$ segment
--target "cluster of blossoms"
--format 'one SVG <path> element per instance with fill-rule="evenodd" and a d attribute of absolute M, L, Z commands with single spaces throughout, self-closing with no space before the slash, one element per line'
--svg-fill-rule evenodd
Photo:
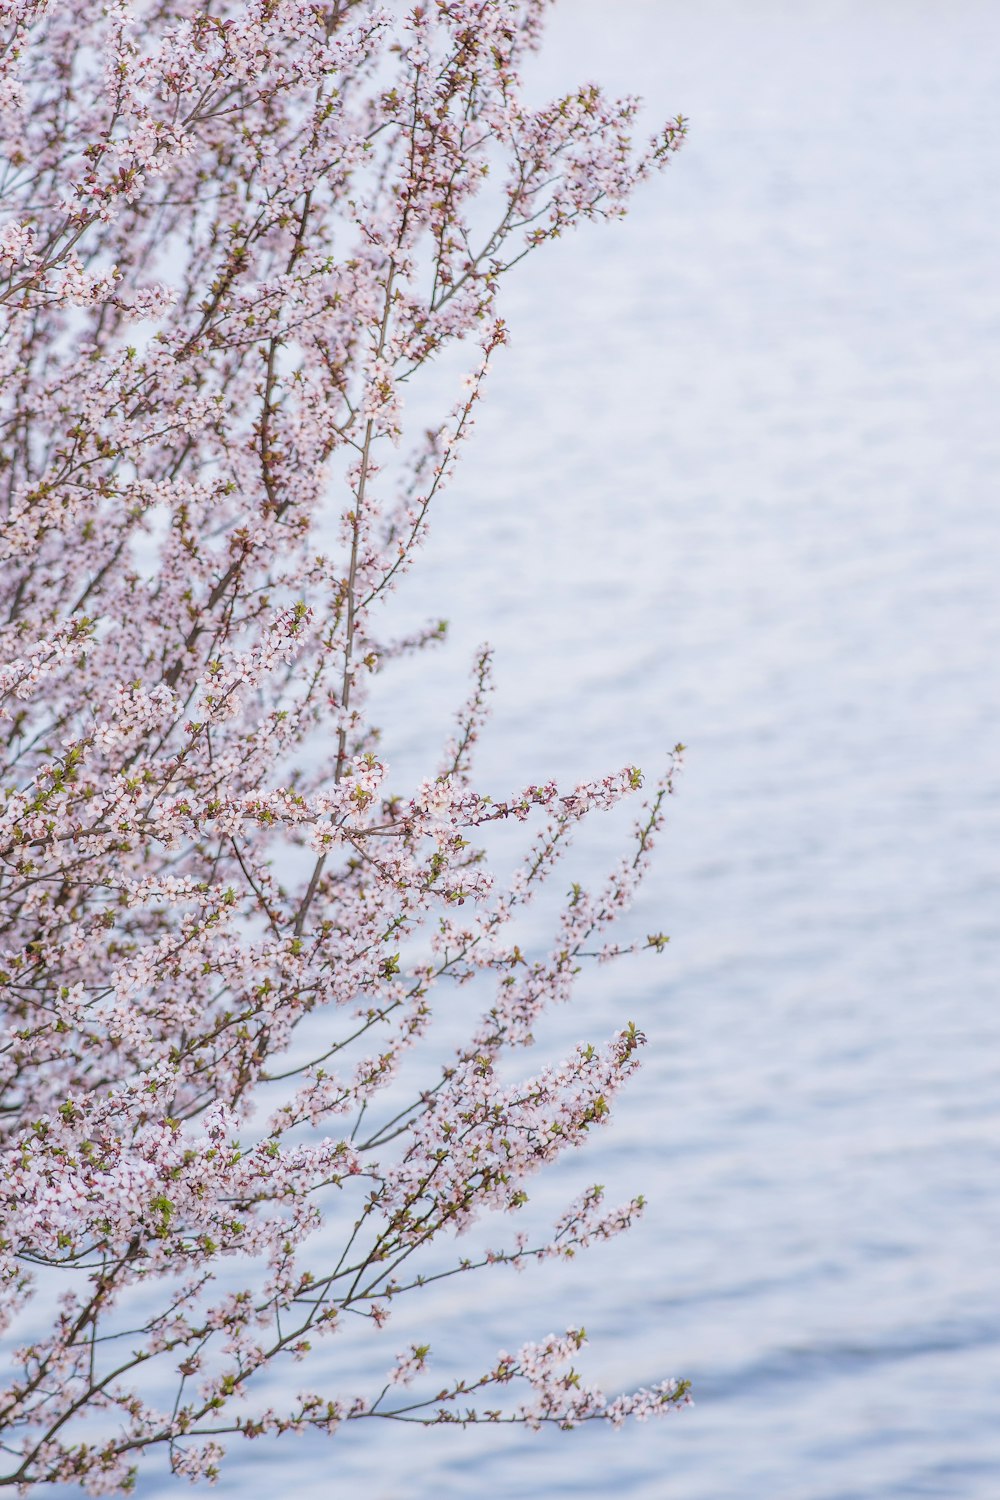
<path fill-rule="evenodd" d="M 226 1433 L 251 1437 L 380 1416 L 422 1421 L 616 1422 L 686 1401 L 683 1382 L 608 1401 L 565 1370 L 583 1333 L 533 1346 L 423 1401 L 395 1399 L 427 1361 L 423 1345 L 400 1357 L 380 1396 L 300 1396 L 285 1410 L 250 1406 L 255 1374 L 298 1359 L 350 1311 L 384 1323 L 394 1299 L 421 1285 L 420 1257 L 489 1210 L 517 1211 L 529 1176 L 603 1123 L 643 1040 L 633 1026 L 511 1086 L 496 1064 L 528 1043 L 543 1007 L 569 997 L 580 965 L 628 950 L 601 936 L 628 903 L 662 819 L 676 757 L 638 816 L 634 848 L 600 891 L 572 890 L 550 952 L 529 960 L 514 942 L 512 923 L 550 873 L 581 819 L 639 791 L 635 768 L 567 790 L 546 782 L 492 798 L 474 788 L 470 763 L 490 692 L 488 651 L 436 774 L 408 796 L 392 790 L 365 702 L 372 675 L 442 636 L 437 622 L 409 640 L 382 639 L 378 611 L 409 566 L 470 431 L 489 362 L 506 337 L 496 304 L 505 273 L 525 255 L 579 222 L 623 214 L 634 185 L 668 160 L 684 136 L 680 118 L 641 150 L 630 140 L 636 106 L 585 87 L 538 110 L 523 103 L 518 65 L 540 38 L 545 0 L 433 0 L 411 7 L 358 0 L 4 0 L 0 7 L 0 759 L 0 1331 L 20 1343 L 0 1398 L 0 1486 L 74 1481 L 93 1494 L 129 1489 L 138 1454 L 164 1444 L 177 1473 L 212 1478 Z M 489 998 L 466 1040 L 410 1095 L 398 1065 L 425 1033 L 441 986 L 473 980 Z M 559 1254 L 628 1226 L 641 1201 L 606 1210 L 596 1188 L 568 1208 L 546 1239 L 453 1262 L 453 1272 Z M 467 343 L 470 377 L 435 431 L 408 434 L 403 396 L 444 346 Z M 503 884 L 489 872 L 476 831 L 503 819 L 532 825 L 521 868 Z M 532 1392 L 520 1407 L 469 1408 L 469 1396 L 520 1381 Z M 330 1213 L 349 1230 L 331 1254 Z"/>

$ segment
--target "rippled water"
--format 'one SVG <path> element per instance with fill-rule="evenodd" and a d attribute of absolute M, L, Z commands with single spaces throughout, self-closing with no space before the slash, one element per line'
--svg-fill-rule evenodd
<path fill-rule="evenodd" d="M 553 771 L 570 778 L 634 759 L 653 770 L 665 744 L 689 743 L 689 770 L 636 924 L 673 933 L 665 959 L 600 973 L 575 1010 L 553 1017 L 541 1044 L 553 1050 L 636 1017 L 650 1034 L 647 1064 L 611 1131 L 535 1193 L 555 1209 L 581 1180 L 649 1194 L 649 1216 L 633 1234 L 566 1267 L 449 1286 L 389 1327 L 379 1350 L 331 1344 L 330 1357 L 379 1364 L 410 1336 L 429 1335 L 442 1359 L 485 1356 L 581 1318 L 593 1339 L 586 1370 L 611 1388 L 675 1373 L 693 1377 L 698 1405 L 689 1415 L 620 1434 L 425 1433 L 359 1425 L 332 1443 L 236 1450 L 219 1493 L 402 1500 L 626 1495 L 639 1500 L 994 1500 L 1000 1492 L 1000 1020 L 996 992 L 1000 756 L 996 362 L 1000 319 L 1000 12 L 992 0 L 697 1 L 561 0 L 536 84 L 548 92 L 590 75 L 645 95 L 654 114 L 689 113 L 692 138 L 665 178 L 646 190 L 627 225 L 566 241 L 520 276 L 507 305 L 516 338 L 490 388 L 475 447 L 400 608 L 450 616 L 454 643 L 386 706 L 387 752 L 404 771 L 428 757 L 476 641 L 498 647 L 499 708 L 483 757 L 484 778 L 506 786 Z M 582 868 L 600 871 L 615 847 L 610 828 L 588 844 Z"/>

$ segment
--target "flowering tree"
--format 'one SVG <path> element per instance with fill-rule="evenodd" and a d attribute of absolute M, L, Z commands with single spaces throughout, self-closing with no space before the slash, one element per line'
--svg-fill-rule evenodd
<path fill-rule="evenodd" d="M 628 1226 L 642 1200 L 607 1211 L 596 1188 L 568 1207 L 547 1237 L 464 1259 L 448 1246 L 484 1210 L 517 1211 L 527 1178 L 602 1123 L 644 1040 L 633 1025 L 511 1085 L 497 1079 L 500 1056 L 527 1045 L 542 1007 L 569 997 L 581 963 L 666 941 L 617 944 L 602 933 L 627 905 L 661 820 L 676 757 L 639 815 L 634 846 L 600 891 L 572 890 L 549 953 L 525 958 L 512 927 L 586 815 L 637 792 L 636 768 L 565 790 L 548 781 L 491 798 L 475 788 L 469 767 L 490 691 L 486 650 L 437 775 L 407 793 L 391 790 L 364 702 L 372 674 L 442 635 L 440 623 L 409 640 L 382 639 L 379 610 L 414 558 L 433 500 L 452 475 L 491 359 L 506 337 L 496 298 L 511 266 L 579 222 L 621 215 L 636 183 L 667 161 L 685 132 L 678 118 L 642 152 L 630 144 L 635 101 L 610 102 L 590 85 L 537 110 L 521 102 L 518 65 L 539 39 L 545 0 L 438 0 L 410 9 L 354 0 L 7 0 L 0 4 L 0 270 L 2 719 L 0 1132 L 3 1149 L 0 1310 L 18 1350 L 0 1402 L 1 1485 L 75 1481 L 93 1494 L 129 1489 L 142 1451 L 166 1444 L 175 1472 L 214 1477 L 224 1433 L 250 1437 L 379 1416 L 422 1421 L 613 1422 L 682 1404 L 687 1386 L 673 1382 L 608 1401 L 567 1368 L 584 1335 L 548 1338 L 424 1398 L 402 1389 L 427 1360 L 424 1346 L 402 1353 L 380 1391 L 297 1394 L 280 1410 L 259 1400 L 260 1382 L 357 1313 L 381 1325 L 395 1300 L 420 1287 L 434 1245 L 436 1276 L 560 1255 Z M 424 1034 L 442 986 L 474 980 L 490 994 L 462 1044 L 408 1093 L 396 1065 Z M 472 352 L 462 397 L 432 432 L 406 431 L 402 395 L 441 349 L 462 340 Z M 523 863 L 511 881 L 492 878 L 476 832 L 501 819 L 528 823 Z"/>

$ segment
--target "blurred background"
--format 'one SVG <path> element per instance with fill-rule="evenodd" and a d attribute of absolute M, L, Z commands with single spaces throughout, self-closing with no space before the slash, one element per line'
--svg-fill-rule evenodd
<path fill-rule="evenodd" d="M 679 109 L 691 118 L 690 139 L 667 173 L 643 189 L 626 224 L 586 230 L 525 264 L 506 292 L 512 340 L 489 383 L 476 438 L 396 609 L 401 624 L 447 615 L 451 644 L 386 685 L 378 710 L 399 784 L 431 766 L 478 641 L 497 647 L 498 706 L 481 757 L 482 785 L 503 790 L 553 773 L 569 780 L 635 761 L 652 775 L 675 740 L 689 745 L 688 766 L 632 930 L 670 932 L 667 954 L 596 973 L 539 1038 L 545 1057 L 635 1019 L 651 1038 L 643 1071 L 590 1151 L 534 1184 L 533 1205 L 549 1220 L 583 1181 L 604 1180 L 612 1201 L 643 1190 L 651 1205 L 637 1230 L 566 1265 L 444 1284 L 372 1342 L 365 1331 L 329 1345 L 331 1381 L 367 1361 L 379 1371 L 412 1336 L 434 1344 L 437 1376 L 582 1321 L 592 1340 L 583 1369 L 610 1390 L 677 1374 L 694 1379 L 696 1408 L 645 1428 L 540 1434 L 351 1426 L 332 1443 L 235 1449 L 218 1494 L 335 1496 L 401 1500 L 625 1495 L 640 1500 L 994 1500 L 1000 1492 L 1000 1010 L 996 1001 L 1000 811 L 997 362 L 1000 327 L 1000 10 L 992 0 L 688 0 L 561 0 L 529 84 L 536 99 L 589 79 L 646 97 L 648 129 Z M 624 825 L 605 822 L 582 844 L 568 878 L 597 879 L 619 850 Z"/>

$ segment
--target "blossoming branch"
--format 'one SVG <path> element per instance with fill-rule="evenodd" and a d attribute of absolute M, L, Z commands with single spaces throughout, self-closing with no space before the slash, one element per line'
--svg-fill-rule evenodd
<path fill-rule="evenodd" d="M 277 1407 L 258 1397 L 259 1376 L 289 1367 L 354 1313 L 384 1324 L 398 1298 L 418 1294 L 431 1244 L 451 1258 L 446 1275 L 561 1255 L 628 1227 L 642 1200 L 609 1209 L 595 1188 L 567 1208 L 547 1238 L 464 1259 L 450 1241 L 486 1211 L 518 1213 L 529 1177 L 604 1123 L 644 1039 L 633 1024 L 511 1084 L 499 1081 L 498 1060 L 525 1047 L 544 1007 L 570 998 L 581 965 L 666 941 L 605 938 L 641 879 L 673 782 L 676 756 L 638 814 L 634 843 L 601 890 L 572 890 L 548 953 L 523 956 L 512 928 L 585 818 L 639 792 L 635 767 L 580 785 L 479 790 L 471 766 L 491 687 L 486 649 L 436 775 L 410 789 L 393 788 L 366 705 L 372 676 L 442 637 L 439 621 L 410 639 L 387 639 L 382 606 L 415 560 L 431 510 L 470 436 L 487 371 L 506 337 L 498 300 L 510 268 L 579 223 L 622 215 L 636 185 L 666 163 L 685 135 L 680 117 L 642 148 L 633 144 L 636 101 L 609 99 L 590 84 L 538 109 L 524 103 L 518 69 L 541 38 L 545 0 L 436 0 L 410 8 L 352 0 L 5 0 L 0 6 L 0 512 L 0 744 L 0 1145 L 0 1324 L 18 1347 L 0 1399 L 0 1485 L 76 1482 L 92 1495 L 128 1490 L 142 1452 L 163 1445 L 177 1474 L 213 1478 L 227 1433 L 247 1438 L 362 1419 L 573 1424 L 671 1409 L 688 1398 L 682 1381 L 607 1400 L 572 1369 L 583 1332 L 548 1337 L 424 1398 L 403 1390 L 428 1363 L 425 1345 L 401 1353 L 380 1390 L 298 1394 Z M 397 1069 L 425 1032 L 444 985 L 469 983 L 487 998 L 463 1042 L 412 1092 Z M 405 393 L 449 344 L 468 349 L 468 380 L 431 432 L 407 426 Z M 513 879 L 498 880 L 480 847 L 485 826 L 525 823 L 524 857 Z M 322 1226 L 348 1225 L 335 1252 Z"/>

